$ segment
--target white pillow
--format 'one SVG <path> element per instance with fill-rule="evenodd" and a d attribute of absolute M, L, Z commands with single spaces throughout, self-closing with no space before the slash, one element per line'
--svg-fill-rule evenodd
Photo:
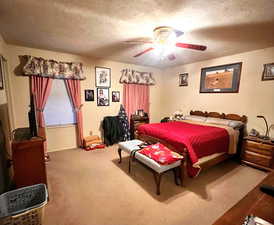
<path fill-rule="evenodd" d="M 230 120 L 223 119 L 211 117 L 207 117 L 206 121 L 207 123 L 211 123 L 220 125 L 224 125 L 229 126 L 229 124 Z"/>
<path fill-rule="evenodd" d="M 244 123 L 240 121 L 230 120 L 229 125 L 231 127 L 235 129 L 237 128 L 241 128 L 244 124 Z"/>
<path fill-rule="evenodd" d="M 191 115 L 187 115 L 183 118 L 186 120 L 189 120 L 201 122 L 205 122 L 206 121 L 206 117 L 200 116 Z"/>
<path fill-rule="evenodd" d="M 207 123 L 211 123 L 221 125 L 229 126 L 235 129 L 237 128 L 241 128 L 244 124 L 243 122 L 239 121 L 232 120 L 222 119 L 218 118 L 208 117 L 206 121 Z"/>

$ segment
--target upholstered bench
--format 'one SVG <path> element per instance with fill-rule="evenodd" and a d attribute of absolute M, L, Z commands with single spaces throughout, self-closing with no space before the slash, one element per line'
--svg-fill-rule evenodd
<path fill-rule="evenodd" d="M 122 142 L 121 141 L 118 145 L 119 163 L 123 162 L 122 161 L 122 156 L 121 151 L 128 153 L 130 156 L 128 169 L 130 174 L 131 168 L 131 161 L 135 159 L 145 165 L 153 171 L 153 173 L 156 185 L 156 192 L 159 196 L 160 190 L 161 178 L 162 174 L 172 169 L 174 173 L 174 177 L 176 185 L 180 185 L 178 183 L 178 174 L 179 174 L 181 184 L 182 186 L 183 177 L 184 173 L 183 168 L 183 159 L 168 165 L 162 165 L 153 160 L 146 156 L 140 153 L 138 153 L 138 150 L 141 150 L 140 144 L 141 145 L 145 143 L 137 139 L 128 141 Z"/>

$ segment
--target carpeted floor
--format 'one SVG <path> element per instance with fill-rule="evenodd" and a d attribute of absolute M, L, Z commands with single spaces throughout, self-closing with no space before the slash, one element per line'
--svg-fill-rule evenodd
<path fill-rule="evenodd" d="M 160 197 L 155 194 L 155 187 L 152 172 L 137 162 L 133 164 L 131 174 L 127 174 L 128 158 L 124 153 L 123 163 L 118 165 L 117 145 L 103 150 L 88 152 L 76 149 L 50 153 L 51 161 L 47 166 L 50 200 L 45 211 L 45 225 L 159 225 L 163 224 L 168 225 L 210 225 L 221 215 L 238 201 L 262 180 L 267 174 L 261 171 L 248 167 L 240 165 L 232 161 L 227 161 L 207 170 L 202 172 L 199 177 L 194 179 L 186 178 L 184 188 L 175 185 L 172 172 L 163 175 Z"/>

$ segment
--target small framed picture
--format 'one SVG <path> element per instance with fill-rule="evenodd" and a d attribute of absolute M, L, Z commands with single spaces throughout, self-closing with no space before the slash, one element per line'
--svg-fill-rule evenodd
<path fill-rule="evenodd" d="M 109 89 L 107 88 L 97 88 L 97 106 L 109 106 Z"/>
<path fill-rule="evenodd" d="M 2 56 L 0 56 L 0 89 L 4 89 L 4 83 L 3 76 L 4 72 L 2 71 L 4 71 L 3 60 Z"/>
<path fill-rule="evenodd" d="M 105 87 L 110 88 L 111 86 L 111 70 L 110 68 L 100 67 L 95 67 L 95 75 L 96 87 Z"/>
<path fill-rule="evenodd" d="M 118 91 L 112 91 L 112 102 L 120 102 L 120 92 Z"/>
<path fill-rule="evenodd" d="M 182 73 L 184 74 L 179 74 L 179 86 L 188 86 L 188 73 Z"/>
<path fill-rule="evenodd" d="M 94 101 L 94 90 L 85 90 L 85 101 Z"/>
<path fill-rule="evenodd" d="M 142 109 L 138 109 L 137 111 L 137 115 L 141 117 L 145 116 L 144 115 L 144 110 Z"/>
<path fill-rule="evenodd" d="M 270 63 L 268 64 L 264 64 L 264 68 L 262 76 L 262 81 L 270 80 L 274 80 L 274 63 Z"/>

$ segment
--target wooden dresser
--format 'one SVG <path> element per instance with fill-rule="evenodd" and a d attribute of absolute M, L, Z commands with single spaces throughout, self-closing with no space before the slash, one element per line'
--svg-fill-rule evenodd
<path fill-rule="evenodd" d="M 47 180 L 45 160 L 44 153 L 44 143 L 45 139 L 40 137 L 30 137 L 28 128 L 19 128 L 14 131 L 14 136 L 12 142 L 12 155 L 14 174 L 14 180 L 17 188 L 36 184 L 43 183 L 47 185 Z"/>
<path fill-rule="evenodd" d="M 140 125 L 144 124 L 149 123 L 149 117 L 147 116 L 143 116 L 131 115 L 130 122 L 130 128 L 131 138 L 133 139 L 136 137 L 135 133 L 139 125 Z"/>
<path fill-rule="evenodd" d="M 248 136 L 244 138 L 242 151 L 241 156 L 241 162 L 245 164 L 253 166 L 257 168 L 263 169 L 269 171 L 274 171 L 274 143 L 271 143 L 271 141 L 258 138 L 256 137 Z"/>
<path fill-rule="evenodd" d="M 261 184 L 267 185 L 274 186 L 274 172 L 269 175 L 259 184 L 242 199 L 215 222 L 213 225 L 242 225 L 244 221 L 245 217 L 252 214 L 253 215 L 261 218 L 271 223 L 274 223 L 274 197 L 264 193 L 260 189 Z"/>

